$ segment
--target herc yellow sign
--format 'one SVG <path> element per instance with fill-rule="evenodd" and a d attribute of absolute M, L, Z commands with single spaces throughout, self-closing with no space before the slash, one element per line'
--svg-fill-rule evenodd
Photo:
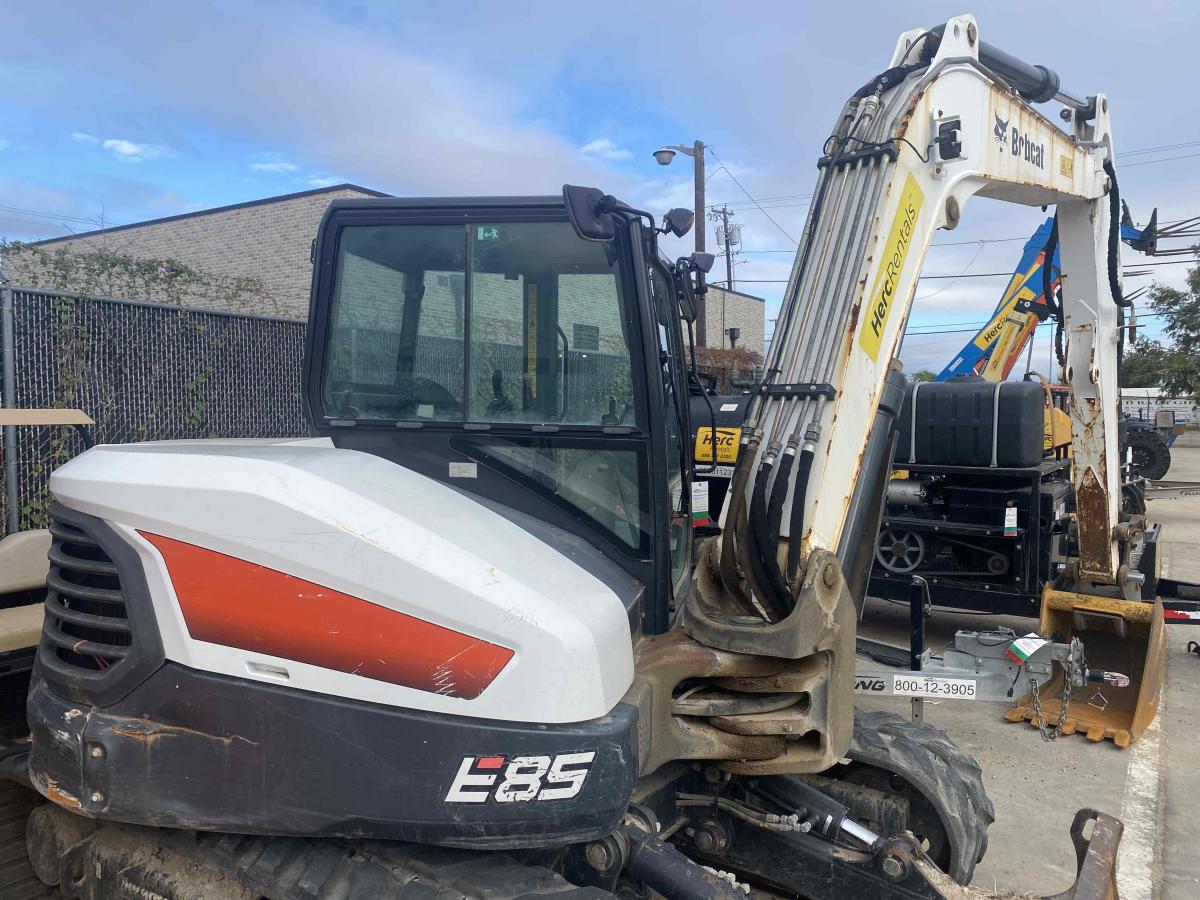
<path fill-rule="evenodd" d="M 868 301 L 860 330 L 859 343 L 872 360 L 877 360 L 887 319 L 894 304 L 895 295 L 913 239 L 916 225 L 923 203 L 923 193 L 910 173 L 906 180 L 884 250 L 882 262 Z"/>
<path fill-rule="evenodd" d="M 741 428 L 716 428 L 716 463 L 736 463 L 741 433 Z M 696 462 L 713 462 L 713 430 L 710 426 L 697 429 L 694 451 L 694 457 Z"/>

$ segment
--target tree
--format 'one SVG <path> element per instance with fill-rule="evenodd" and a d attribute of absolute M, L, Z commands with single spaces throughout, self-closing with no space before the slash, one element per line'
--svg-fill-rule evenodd
<path fill-rule="evenodd" d="M 1189 269 L 1186 278 L 1187 289 L 1183 290 L 1156 284 L 1149 292 L 1152 310 L 1163 317 L 1165 335 L 1168 341 L 1155 365 L 1159 375 L 1157 381 L 1168 395 L 1179 397 L 1194 397 L 1200 394 L 1200 264 Z"/>
<path fill-rule="evenodd" d="M 1147 388 L 1160 387 L 1164 364 L 1164 358 L 1168 352 L 1159 342 L 1143 337 L 1138 337 L 1126 348 L 1121 367 L 1121 387 L 1136 388 Z"/>
<path fill-rule="evenodd" d="M 735 389 L 731 383 L 732 379 L 749 379 L 753 374 L 755 367 L 762 364 L 762 356 L 753 350 L 744 347 L 728 348 L 721 348 L 705 346 L 697 346 L 696 351 L 697 367 L 699 371 L 715 376 L 717 380 L 717 389 L 719 393 L 732 393 Z"/>
<path fill-rule="evenodd" d="M 936 377 L 936 373 L 927 369 L 922 369 L 912 374 L 911 380 L 915 382 L 933 382 Z"/>

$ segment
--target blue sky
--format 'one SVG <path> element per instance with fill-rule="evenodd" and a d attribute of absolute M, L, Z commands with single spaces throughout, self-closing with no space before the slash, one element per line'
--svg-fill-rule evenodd
<path fill-rule="evenodd" d="M 76 4 L 68 16 L 59 4 L 11 4 L 4 18 L 9 39 L 0 66 L 0 236 L 36 239 L 348 181 L 399 194 L 556 193 L 564 181 L 595 184 L 655 211 L 691 203 L 691 172 L 683 158 L 663 169 L 649 155 L 658 145 L 701 138 L 710 143 L 708 201 L 735 205 L 745 244 L 736 269 L 740 288 L 764 296 L 773 316 L 807 207 L 820 145 L 847 94 L 886 64 L 899 32 L 969 10 L 977 16 L 983 39 L 1060 71 L 1065 86 L 1082 95 L 1104 90 L 1112 102 L 1118 153 L 1200 141 L 1193 94 L 1194 6 L 1153 2 L 1092 4 L 893 2 L 879 7 L 803 3 L 482 3 L 424 4 L 363 0 L 346 3 L 112 3 Z M 1040 211 L 978 201 L 953 235 L 941 234 L 926 263 L 925 273 L 965 275 L 922 284 L 912 318 L 913 331 L 980 321 L 994 304 L 1005 280 L 965 276 L 1011 269 L 1022 243 L 972 241 L 1024 237 L 1042 220 Z M 1200 214 L 1199 145 L 1135 156 L 1121 172 L 1123 193 L 1140 221 L 1157 205 L 1164 220 Z M 907 368 L 939 367 L 969 335 L 911 335 L 904 348 Z M 1163 282 L 1179 284 L 1184 266 L 1157 268 Z M 768 210 L 755 209 L 729 172 Z M 1039 340 L 1034 359 L 1048 358 L 1048 343 Z"/>

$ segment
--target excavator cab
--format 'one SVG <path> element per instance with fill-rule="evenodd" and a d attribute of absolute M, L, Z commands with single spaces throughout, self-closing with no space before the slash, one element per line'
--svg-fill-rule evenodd
<path fill-rule="evenodd" d="M 591 546 L 599 564 L 624 573 L 624 583 L 642 586 L 628 596 L 629 615 L 637 630 L 652 634 L 666 630 L 673 597 L 687 587 L 691 560 L 689 447 L 680 305 L 692 302 L 691 275 L 660 259 L 653 222 L 637 214 L 608 215 L 606 236 L 585 240 L 570 219 L 571 205 L 561 197 L 501 199 L 335 201 L 327 212 L 315 247 L 316 267 L 305 368 L 305 410 L 313 432 L 340 447 L 382 456 L 479 499 L 515 511 Z"/>

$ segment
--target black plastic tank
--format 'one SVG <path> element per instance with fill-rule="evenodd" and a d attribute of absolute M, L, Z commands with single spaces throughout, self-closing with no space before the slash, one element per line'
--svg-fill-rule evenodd
<path fill-rule="evenodd" d="M 910 384 L 898 424 L 898 436 L 894 459 L 896 464 L 912 463 L 982 467 L 1027 468 L 1039 465 L 1043 457 L 1044 417 L 1044 392 L 1037 382 L 990 382 L 977 375 L 955 377 L 943 382 Z"/>

